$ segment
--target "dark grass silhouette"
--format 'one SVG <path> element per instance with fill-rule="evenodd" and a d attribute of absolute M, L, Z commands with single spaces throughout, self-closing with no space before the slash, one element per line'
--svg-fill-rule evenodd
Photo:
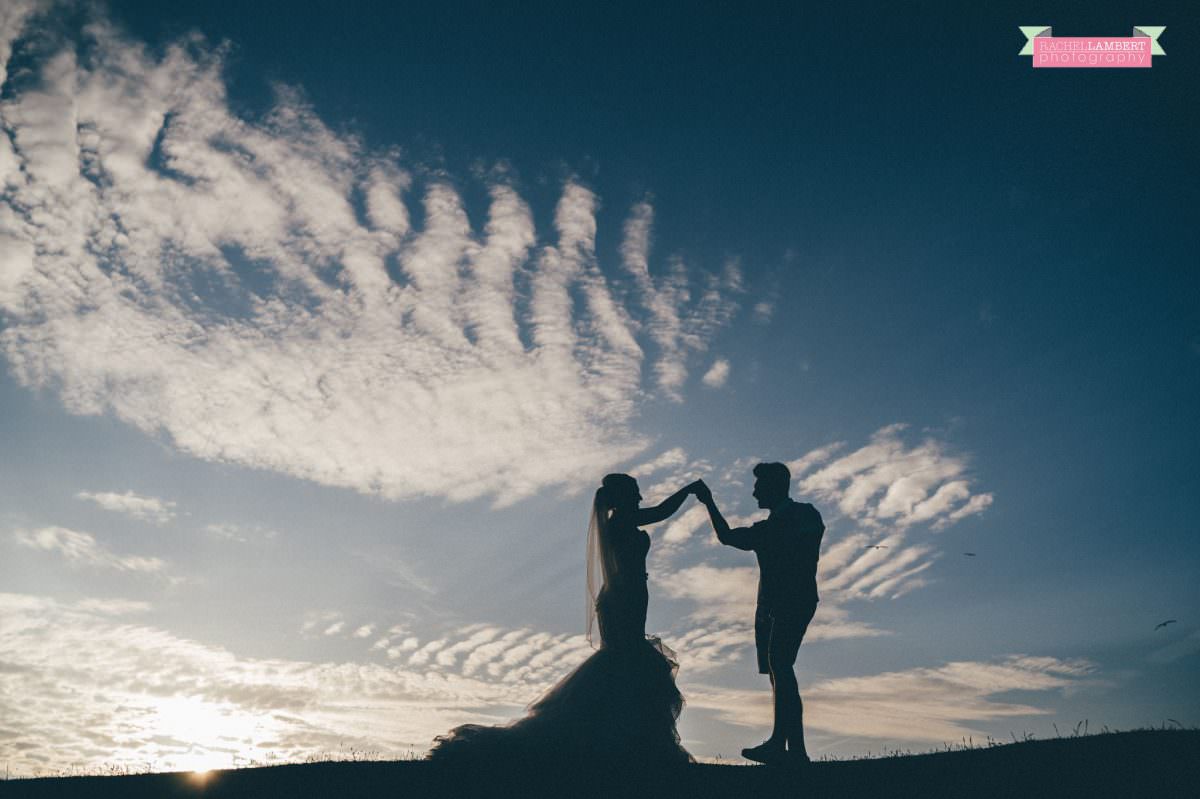
<path fill-rule="evenodd" d="M 777 767 L 694 764 L 651 772 L 623 768 L 620 762 L 525 764 L 515 761 L 466 765 L 423 761 L 315 763 L 214 772 L 203 786 L 186 774 L 28 779 L 0 783 L 0 797 L 83 797 L 135 799 L 142 797 L 565 797 L 771 797 L 963 797 L 1194 797 L 1200 794 L 1200 730 L 1147 730 L 1030 741 L 917 755 L 903 755 L 861 760 L 818 762 L 799 772 Z"/>

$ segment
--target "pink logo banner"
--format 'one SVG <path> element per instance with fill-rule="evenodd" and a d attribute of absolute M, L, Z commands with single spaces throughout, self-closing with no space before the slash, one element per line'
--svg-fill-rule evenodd
<path fill-rule="evenodd" d="M 1145 36 L 1121 37 L 1070 37 L 1040 36 L 1034 38 L 1033 67 L 1038 68 L 1151 68 L 1152 38 Z"/>

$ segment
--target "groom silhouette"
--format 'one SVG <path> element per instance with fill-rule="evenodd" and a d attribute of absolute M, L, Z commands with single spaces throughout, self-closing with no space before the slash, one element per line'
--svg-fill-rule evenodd
<path fill-rule="evenodd" d="M 824 525 L 819 513 L 811 504 L 794 502 L 788 495 L 791 477 L 787 466 L 781 463 L 761 463 L 753 468 L 755 479 L 753 494 L 759 507 L 770 512 L 768 517 L 748 527 L 731 529 L 718 508 L 707 485 L 701 484 L 696 497 L 706 506 L 712 525 L 721 544 L 756 553 L 760 571 L 755 624 L 755 636 L 759 673 L 769 674 L 773 691 L 774 723 L 770 737 L 762 744 L 741 750 L 744 758 L 764 763 L 780 761 L 785 757 L 797 763 L 809 762 L 803 738 L 803 708 L 794 669 L 799 647 L 817 606 L 816 571 Z"/>

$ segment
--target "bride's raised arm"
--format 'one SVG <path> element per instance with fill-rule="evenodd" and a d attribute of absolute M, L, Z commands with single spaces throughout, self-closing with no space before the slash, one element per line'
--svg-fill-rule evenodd
<path fill-rule="evenodd" d="M 635 522 L 636 526 L 647 525 L 663 521 L 673 515 L 680 507 L 688 495 L 695 493 L 701 481 L 696 481 L 681 488 L 658 505 L 646 508 L 637 508 Z"/>

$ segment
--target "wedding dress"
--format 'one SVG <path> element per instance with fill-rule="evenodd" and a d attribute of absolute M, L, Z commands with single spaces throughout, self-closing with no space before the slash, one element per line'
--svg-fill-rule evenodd
<path fill-rule="evenodd" d="M 682 746 L 675 726 L 684 701 L 674 682 L 677 666 L 673 652 L 656 638 L 644 634 L 648 601 L 646 559 L 650 544 L 648 533 L 635 527 L 632 520 L 613 516 L 598 498 L 589 530 L 589 593 L 595 600 L 589 604 L 589 639 L 592 632 L 592 608 L 600 632 L 600 645 L 596 652 L 529 706 L 526 716 L 502 726 L 463 725 L 438 738 L 429 756 L 433 761 L 461 757 L 509 760 L 550 760 L 585 763 L 594 760 L 640 765 L 665 765 L 691 762 L 691 757 Z M 598 591 L 594 590 L 599 577 L 604 579 Z"/>

